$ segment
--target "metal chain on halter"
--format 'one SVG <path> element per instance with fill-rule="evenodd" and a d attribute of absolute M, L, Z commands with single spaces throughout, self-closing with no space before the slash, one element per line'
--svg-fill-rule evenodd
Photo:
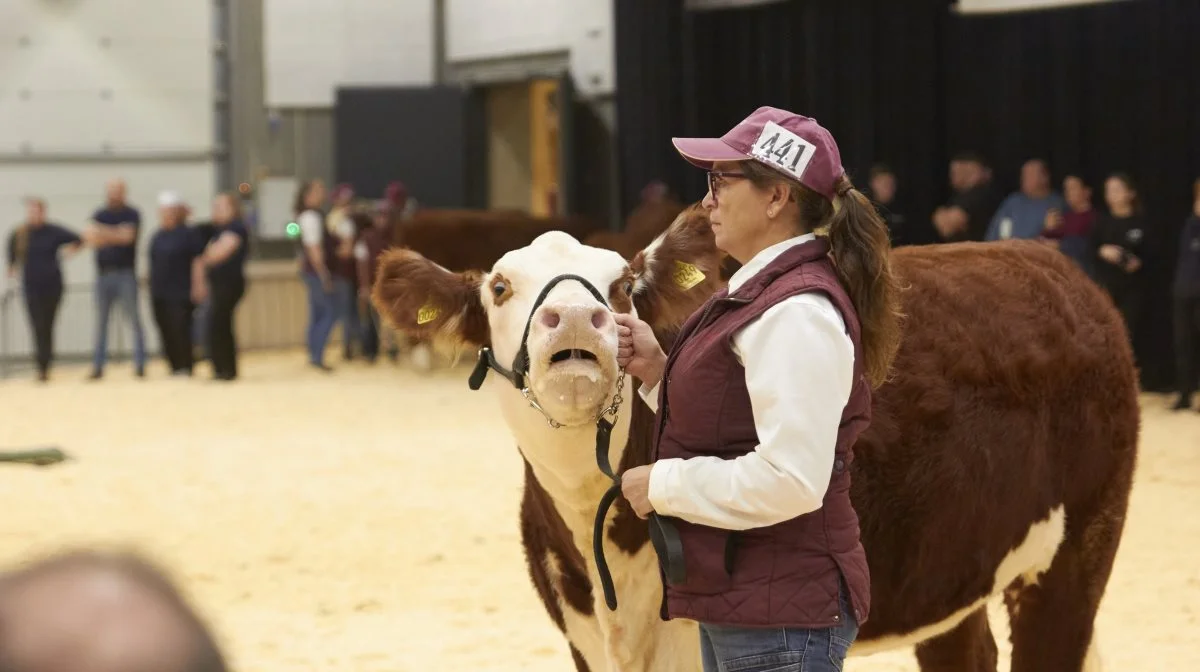
<path fill-rule="evenodd" d="M 616 391 L 611 404 L 600 413 L 600 417 L 607 415 L 611 415 L 615 421 L 621 405 L 624 402 L 622 392 L 625 384 L 626 372 L 624 368 L 621 368 L 616 383 Z"/>

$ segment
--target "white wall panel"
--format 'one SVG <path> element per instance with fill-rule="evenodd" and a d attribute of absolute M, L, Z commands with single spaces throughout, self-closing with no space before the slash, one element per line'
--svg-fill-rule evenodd
<path fill-rule="evenodd" d="M 570 68 L 579 92 L 585 96 L 611 93 L 615 85 L 615 69 L 613 57 L 613 0 L 446 0 L 445 35 L 447 62 L 454 63 L 516 58 L 550 52 L 569 52 Z"/>
<path fill-rule="evenodd" d="M 264 56 L 266 103 L 269 107 L 328 107 L 334 104 L 336 86 L 341 85 L 429 85 L 435 80 L 433 0 L 263 0 Z"/>
<path fill-rule="evenodd" d="M 106 0 L 102 2 L 8 2 L 0 13 L 0 151 L 93 153 L 103 151 L 209 151 L 213 144 L 213 108 L 212 8 L 207 0 L 175 0 L 171 2 L 144 2 L 140 0 Z"/>
<path fill-rule="evenodd" d="M 1107 2 L 1112 2 L 1120 0 L 958 0 L 957 11 L 964 14 L 981 13 L 994 13 L 1050 9 Z"/>

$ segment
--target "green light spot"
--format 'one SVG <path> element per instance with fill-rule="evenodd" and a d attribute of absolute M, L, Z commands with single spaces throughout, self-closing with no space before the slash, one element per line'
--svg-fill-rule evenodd
<path fill-rule="evenodd" d="M 289 222 L 286 226 L 286 235 L 290 238 L 294 238 L 300 236 L 300 226 L 295 222 Z"/>

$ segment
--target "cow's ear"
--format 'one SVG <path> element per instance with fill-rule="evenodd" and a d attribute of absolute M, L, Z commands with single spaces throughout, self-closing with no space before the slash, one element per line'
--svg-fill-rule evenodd
<path fill-rule="evenodd" d="M 648 323 L 657 331 L 679 326 L 723 284 L 719 273 L 723 255 L 716 247 L 707 212 L 697 203 L 682 211 L 663 233 L 629 262 L 636 276 L 634 301 L 640 318 Z"/>
<path fill-rule="evenodd" d="M 372 301 L 382 317 L 394 328 L 410 336 L 433 339 L 451 344 L 485 345 L 489 340 L 487 317 L 478 293 L 484 275 L 478 271 L 454 273 L 436 264 L 414 251 L 402 248 L 394 248 L 383 253 L 379 258 L 377 276 L 372 291 Z"/>

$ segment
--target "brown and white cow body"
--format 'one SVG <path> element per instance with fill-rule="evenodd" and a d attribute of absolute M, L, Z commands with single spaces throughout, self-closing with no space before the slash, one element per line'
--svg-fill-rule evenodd
<path fill-rule="evenodd" d="M 995 671 L 996 653 L 984 606 L 988 598 L 1004 593 L 1013 621 L 1014 672 L 1098 670 L 1092 637 L 1094 619 L 1121 535 L 1134 466 L 1139 421 L 1133 365 L 1122 324 L 1110 301 L 1061 255 L 1033 244 L 997 243 L 897 249 L 893 262 L 907 284 L 908 327 L 891 381 L 875 392 L 873 421 L 856 446 L 852 489 L 872 577 L 872 611 L 851 652 L 854 656 L 914 644 L 923 670 Z M 595 418 L 617 393 L 616 336 L 609 310 L 574 280 L 558 283 L 531 317 L 536 296 L 558 275 L 570 272 L 587 278 L 618 312 L 637 312 L 668 346 L 679 324 L 718 287 L 720 262 L 704 212 L 692 206 L 629 264 L 614 252 L 582 246 L 564 233 L 549 233 L 501 258 L 489 272 L 451 273 L 408 250 L 390 251 L 382 264 L 373 300 L 397 328 L 420 337 L 444 337 L 474 346 L 489 344 L 501 363 L 512 362 L 529 319 L 530 391 L 557 428 L 504 378 L 493 374 L 489 383 L 527 466 L 520 524 L 532 581 L 551 617 L 565 634 L 578 669 L 671 672 L 700 670 L 697 628 L 689 621 L 661 622 L 659 572 L 646 527 L 620 499 L 608 522 L 604 543 L 620 606 L 614 613 L 603 602 L 592 552 L 593 516 L 609 481 L 595 465 Z M 625 386 L 609 455 L 619 471 L 649 461 L 653 416 L 629 380 Z"/>

